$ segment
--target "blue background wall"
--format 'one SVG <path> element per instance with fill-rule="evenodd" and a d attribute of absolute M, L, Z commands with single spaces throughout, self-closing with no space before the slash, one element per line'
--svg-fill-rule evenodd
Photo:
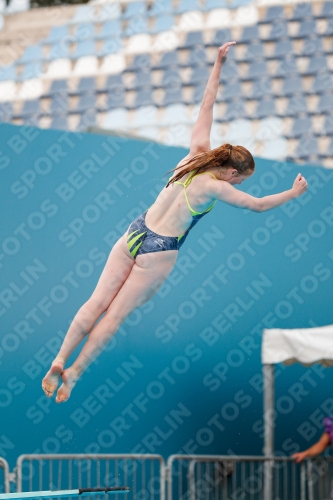
<path fill-rule="evenodd" d="M 309 187 L 307 194 L 282 207 L 260 214 L 239 210 L 221 203 L 195 228 L 182 248 L 174 271 L 154 298 L 130 316 L 104 352 L 79 382 L 67 403 L 59 405 L 43 395 L 41 383 L 72 317 L 93 290 L 112 245 L 134 218 L 150 205 L 165 182 L 162 176 L 187 154 L 187 150 L 118 137 L 79 134 L 0 125 L 1 222 L 0 263 L 1 270 L 0 310 L 1 320 L 0 367 L 1 373 L 0 400 L 1 414 L 0 453 L 12 466 L 20 453 L 129 452 L 159 453 L 166 457 L 174 452 L 261 454 L 263 445 L 261 364 L 260 360 L 261 332 L 264 327 L 296 328 L 333 323 L 332 299 L 333 257 L 333 207 L 332 200 L 333 170 L 256 159 L 256 174 L 241 188 L 259 197 L 290 188 L 299 170 L 308 179 Z M 287 455 L 314 442 L 323 431 L 322 417 L 333 413 L 332 371 L 315 366 L 308 368 L 297 365 L 288 368 L 278 365 L 276 382 L 276 451 Z"/>

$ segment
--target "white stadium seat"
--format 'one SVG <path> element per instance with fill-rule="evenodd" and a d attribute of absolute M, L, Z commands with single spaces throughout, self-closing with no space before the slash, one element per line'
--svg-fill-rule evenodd
<path fill-rule="evenodd" d="M 182 104 L 175 104 L 165 108 L 162 118 L 158 121 L 161 126 L 168 126 L 174 123 L 179 123 L 192 124 L 194 123 L 189 114 L 186 105 Z"/>
<path fill-rule="evenodd" d="M 138 108 L 135 112 L 134 117 L 130 125 L 131 128 L 135 128 L 146 127 L 154 125 L 158 125 L 158 111 L 156 106 L 145 106 Z"/>
<path fill-rule="evenodd" d="M 193 11 L 185 13 L 180 17 L 179 22 L 177 26 L 177 28 L 183 31 L 187 31 L 200 30 L 204 28 L 204 17 L 202 13 L 194 10 Z"/>
<path fill-rule="evenodd" d="M 214 9 L 212 12 L 211 10 L 207 16 L 207 17 L 205 25 L 206 28 L 216 28 L 216 29 L 229 27 L 231 23 L 231 11 L 228 9 Z"/>
<path fill-rule="evenodd" d="M 47 78 L 58 79 L 63 79 L 68 78 L 71 74 L 71 61 L 68 59 L 62 58 L 64 59 L 57 59 L 51 62 L 49 65 L 47 72 L 43 76 Z"/>
<path fill-rule="evenodd" d="M 144 53 L 150 51 L 151 51 L 152 43 L 152 37 L 148 34 L 138 34 L 129 38 L 125 47 L 124 51 L 127 53 Z"/>
<path fill-rule="evenodd" d="M 43 84 L 42 80 L 38 78 L 33 78 L 35 79 L 26 80 L 24 81 L 20 90 L 18 94 L 18 98 L 20 99 L 27 100 L 36 99 L 40 97 L 43 93 Z"/>
<path fill-rule="evenodd" d="M 243 26 L 251 26 L 257 23 L 259 19 L 258 9 L 255 5 L 251 4 L 249 5 L 240 7 L 236 9 L 233 17 L 232 18 L 231 26 L 236 26 L 234 27 Z"/>
<path fill-rule="evenodd" d="M 271 159 L 282 159 L 286 157 L 288 153 L 287 139 L 283 137 L 282 137 L 268 141 L 265 141 L 263 149 L 261 151 L 261 157 Z"/>
<path fill-rule="evenodd" d="M 5 10 L 5 14 L 13 14 L 26 11 L 30 9 L 30 0 L 11 0 L 8 6 Z"/>
<path fill-rule="evenodd" d="M 105 117 L 103 122 L 103 126 L 107 129 L 127 128 L 128 126 L 128 112 L 127 110 L 122 108 L 118 108 L 111 111 L 105 114 Z"/>
<path fill-rule="evenodd" d="M 9 81 L 0 82 L 0 102 L 7 102 L 15 100 L 16 96 L 16 85 L 15 81 L 11 80 L 7 80 Z"/>
<path fill-rule="evenodd" d="M 180 42 L 179 37 L 179 35 L 173 31 L 169 30 L 171 31 L 166 31 L 158 34 L 155 38 L 155 42 L 154 42 L 152 47 L 152 51 L 157 52 L 168 52 L 173 50 L 177 48 Z"/>
<path fill-rule="evenodd" d="M 126 63 L 125 58 L 123 54 L 115 53 L 117 54 L 111 54 L 103 58 L 102 63 L 99 69 L 99 73 L 106 74 L 117 74 L 123 71 L 126 67 Z"/>
<path fill-rule="evenodd" d="M 96 75 L 98 71 L 98 60 L 96 56 L 86 56 L 78 59 L 76 63 L 73 71 L 73 75 L 78 76 L 89 76 Z"/>

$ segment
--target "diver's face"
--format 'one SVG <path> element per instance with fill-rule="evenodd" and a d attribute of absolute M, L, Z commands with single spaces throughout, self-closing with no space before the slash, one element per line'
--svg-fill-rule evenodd
<path fill-rule="evenodd" d="M 240 184 L 251 177 L 252 173 L 246 175 L 244 174 L 238 174 L 237 171 L 233 170 L 232 172 L 231 170 L 229 177 L 227 181 L 228 182 L 233 185 L 237 185 Z"/>

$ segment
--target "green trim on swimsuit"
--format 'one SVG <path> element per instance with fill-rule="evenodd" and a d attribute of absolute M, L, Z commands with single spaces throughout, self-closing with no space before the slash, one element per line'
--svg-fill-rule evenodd
<path fill-rule="evenodd" d="M 130 237 L 139 230 L 134 230 L 133 232 L 127 235 L 127 242 L 128 242 Z"/>
<path fill-rule="evenodd" d="M 135 248 L 131 250 L 131 249 L 138 239 L 145 234 L 146 234 L 146 231 L 138 234 L 131 239 L 130 239 L 132 235 L 138 231 L 137 229 L 128 235 L 127 240 L 127 242 L 128 248 L 133 258 L 135 255 L 142 243 L 142 242 L 137 245 L 136 246 Z"/>
<path fill-rule="evenodd" d="M 174 184 L 179 184 L 183 186 L 184 188 L 184 193 L 187 204 L 192 216 L 199 215 L 209 212 L 214 206 L 218 200 L 214 200 L 214 201 L 211 206 L 207 208 L 204 212 L 197 212 L 192 209 L 189 203 L 186 191 L 186 188 L 190 183 L 195 176 L 203 175 L 207 174 L 211 175 L 216 179 L 217 179 L 215 175 L 210 172 L 203 172 L 199 174 L 195 174 L 193 170 L 187 178 L 184 183 L 183 183 L 179 181 L 175 181 Z M 173 177 L 171 176 L 169 180 Z"/>
<path fill-rule="evenodd" d="M 133 258 L 135 257 L 137 252 L 142 244 L 142 242 L 140 242 L 140 244 L 139 242 L 137 246 L 136 244 L 136 247 L 131 251 L 130 252 Z"/>

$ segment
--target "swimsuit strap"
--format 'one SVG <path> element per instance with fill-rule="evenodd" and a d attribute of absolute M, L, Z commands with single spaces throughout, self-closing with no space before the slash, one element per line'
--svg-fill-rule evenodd
<path fill-rule="evenodd" d="M 210 172 L 204 172 L 199 174 L 195 174 L 193 170 L 193 174 L 192 171 L 189 176 L 187 178 L 184 183 L 177 181 L 174 182 L 174 184 L 179 184 L 184 186 L 184 192 L 186 200 L 192 216 L 196 215 L 200 215 L 209 211 L 213 208 L 217 200 L 214 200 L 214 201 L 211 206 L 206 209 L 205 211 L 200 213 L 193 210 L 190 205 L 188 199 L 186 191 L 186 187 L 191 183 L 192 179 L 196 176 L 207 174 L 211 175 L 216 179 L 217 179 L 215 175 Z"/>

